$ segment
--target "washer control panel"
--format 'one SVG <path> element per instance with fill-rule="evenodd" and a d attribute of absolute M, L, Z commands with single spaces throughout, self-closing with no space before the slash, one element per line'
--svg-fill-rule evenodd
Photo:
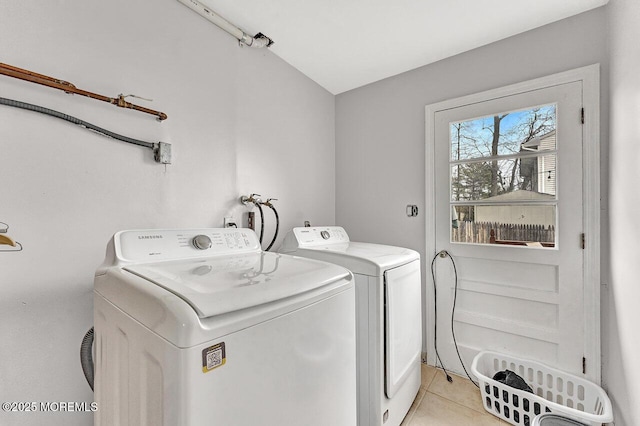
<path fill-rule="evenodd" d="M 261 252 L 261 247 L 257 235 L 251 229 L 233 228 L 207 228 L 203 229 L 167 230 L 141 230 L 121 231 L 113 236 L 113 246 L 117 260 L 124 263 L 181 259 L 256 252 Z"/>
<path fill-rule="evenodd" d="M 334 226 L 328 226 L 326 227 L 300 227 L 294 228 L 291 232 L 287 234 L 283 243 L 283 251 L 291 250 L 300 247 L 308 247 L 325 246 L 331 244 L 346 243 L 350 241 L 346 232 L 342 227 Z"/>

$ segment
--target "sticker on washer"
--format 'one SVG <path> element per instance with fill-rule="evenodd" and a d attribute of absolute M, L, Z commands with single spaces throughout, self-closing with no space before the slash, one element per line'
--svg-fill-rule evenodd
<path fill-rule="evenodd" d="M 226 355 L 225 344 L 226 343 L 222 342 L 204 349 L 202 352 L 202 369 L 203 373 L 206 373 L 225 364 L 226 362 Z"/>

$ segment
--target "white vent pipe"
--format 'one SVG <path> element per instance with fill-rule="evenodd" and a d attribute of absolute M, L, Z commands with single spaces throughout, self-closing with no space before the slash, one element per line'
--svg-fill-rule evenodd
<path fill-rule="evenodd" d="M 272 40 L 261 34 L 259 36 L 253 37 L 249 35 L 201 3 L 196 0 L 177 0 L 181 3 L 187 6 L 191 9 L 231 35 L 238 39 L 240 43 L 250 47 L 259 48 L 267 47 L 272 44 Z"/>

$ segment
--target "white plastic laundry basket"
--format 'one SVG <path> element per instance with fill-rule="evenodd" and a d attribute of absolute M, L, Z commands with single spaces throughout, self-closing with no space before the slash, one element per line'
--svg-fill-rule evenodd
<path fill-rule="evenodd" d="M 486 351 L 482 351 L 474 358 L 471 369 L 479 381 L 480 391 L 485 409 L 496 416 L 514 425 L 521 426 L 530 426 L 537 415 L 545 412 L 559 414 L 594 426 L 613 421 L 611 402 L 603 389 L 593 383 L 581 378 L 547 366 L 535 361 L 519 359 L 512 356 Z M 533 390 L 533 394 L 503 384 L 492 379 L 495 373 L 508 369 L 521 376 Z"/>

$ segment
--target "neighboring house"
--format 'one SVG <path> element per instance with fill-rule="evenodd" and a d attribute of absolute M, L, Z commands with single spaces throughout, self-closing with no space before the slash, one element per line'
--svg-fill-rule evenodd
<path fill-rule="evenodd" d="M 509 202 L 514 201 L 518 202 L 525 201 L 555 201 L 555 195 L 548 194 L 525 190 L 518 190 L 488 198 L 481 202 L 498 202 L 507 204 L 491 205 L 484 204 L 475 206 L 475 222 L 492 222 L 508 224 L 536 225 L 555 226 L 556 222 L 555 205 L 538 205 L 516 204 L 508 204 Z"/>
<path fill-rule="evenodd" d="M 520 175 L 523 179 L 523 188 L 532 191 L 536 191 L 540 193 L 556 195 L 556 154 L 549 154 L 540 156 L 533 158 L 522 158 L 520 166 Z M 527 142 L 521 144 L 521 152 L 531 152 L 556 151 L 556 130 L 552 130 L 544 135 L 534 138 Z"/>

